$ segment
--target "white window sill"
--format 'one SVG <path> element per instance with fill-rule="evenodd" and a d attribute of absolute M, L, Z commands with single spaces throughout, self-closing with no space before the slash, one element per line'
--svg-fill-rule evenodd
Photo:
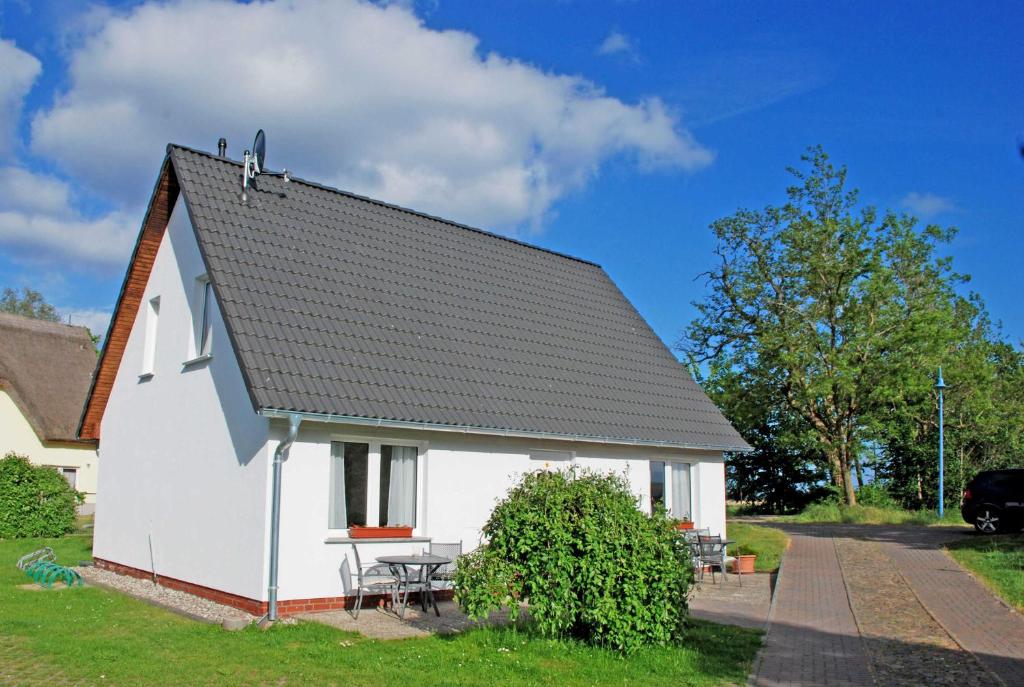
<path fill-rule="evenodd" d="M 154 376 L 154 372 L 146 372 L 138 375 L 138 381 L 142 382 L 151 380 Z"/>
<path fill-rule="evenodd" d="M 401 537 L 369 538 L 353 538 L 346 536 L 329 536 L 324 539 L 324 543 L 329 544 L 362 544 L 385 543 L 425 543 L 430 542 L 433 538 L 423 536 Z"/>
<path fill-rule="evenodd" d="M 211 360 L 213 358 L 212 354 L 205 354 L 207 355 L 202 355 L 189 360 L 182 363 L 183 368 L 187 368 L 196 366 Z"/>

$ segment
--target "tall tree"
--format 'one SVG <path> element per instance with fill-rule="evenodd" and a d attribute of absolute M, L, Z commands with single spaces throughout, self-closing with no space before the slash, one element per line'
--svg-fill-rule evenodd
<path fill-rule="evenodd" d="M 61 318 L 55 307 L 46 301 L 41 293 L 26 287 L 22 289 L 20 295 L 17 290 L 8 287 L 3 289 L 3 294 L 0 298 L 0 312 L 6 312 L 27 317 L 60 323 Z"/>
<path fill-rule="evenodd" d="M 679 344 L 695 363 L 709 362 L 739 371 L 770 392 L 770 401 L 806 428 L 804 451 L 822 455 L 830 478 L 849 504 L 857 502 L 850 472 L 877 422 L 877 410 L 928 389 L 931 373 L 943 350 L 949 350 L 949 325 L 957 298 L 953 287 L 962 280 L 935 248 L 951 239 L 955 231 L 930 225 L 919 229 L 915 218 L 859 206 L 856 191 L 846 189 L 846 168 L 834 166 L 821 148 L 811 148 L 803 158 L 806 170 L 790 169 L 797 183 L 787 189 L 788 203 L 758 211 L 743 209 L 712 224 L 719 265 L 706 274 L 710 293 L 703 302 L 694 303 L 700 312 Z"/>

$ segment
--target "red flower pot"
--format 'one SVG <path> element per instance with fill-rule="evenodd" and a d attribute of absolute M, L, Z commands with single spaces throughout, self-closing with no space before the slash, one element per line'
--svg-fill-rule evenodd
<path fill-rule="evenodd" d="M 690 530 L 694 529 L 694 523 L 691 521 L 687 521 L 685 522 L 680 522 L 676 524 L 676 528 L 680 530 Z"/>

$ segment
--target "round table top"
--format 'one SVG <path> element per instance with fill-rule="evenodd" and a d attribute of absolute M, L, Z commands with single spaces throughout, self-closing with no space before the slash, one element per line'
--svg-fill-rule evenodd
<path fill-rule="evenodd" d="M 451 563 L 452 559 L 440 556 L 429 554 L 408 554 L 404 555 L 390 555 L 380 556 L 375 559 L 379 562 L 385 564 L 402 565 L 441 565 Z"/>

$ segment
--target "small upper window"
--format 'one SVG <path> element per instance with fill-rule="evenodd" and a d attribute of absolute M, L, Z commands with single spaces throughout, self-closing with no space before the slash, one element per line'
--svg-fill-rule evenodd
<path fill-rule="evenodd" d="M 143 376 L 153 375 L 155 363 L 156 341 L 157 337 L 160 306 L 160 297 L 158 296 L 149 300 L 145 324 L 144 353 L 142 371 Z"/>
<path fill-rule="evenodd" d="M 212 286 L 208 276 L 204 275 L 197 279 L 196 296 L 196 306 L 194 312 L 195 353 L 196 357 L 211 356 L 212 344 L 212 317 L 213 295 Z"/>

